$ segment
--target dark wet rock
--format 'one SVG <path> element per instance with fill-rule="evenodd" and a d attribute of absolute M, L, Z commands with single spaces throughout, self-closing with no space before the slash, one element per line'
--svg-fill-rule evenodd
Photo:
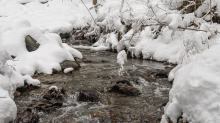
<path fill-rule="evenodd" d="M 63 88 L 57 90 L 53 88 L 53 89 L 47 91 L 43 96 L 44 99 L 49 100 L 63 100 L 63 99 L 66 94 L 66 90 Z"/>
<path fill-rule="evenodd" d="M 92 61 L 86 58 L 83 58 L 83 62 L 86 63 L 92 63 Z"/>
<path fill-rule="evenodd" d="M 45 2 L 40 2 L 41 4 L 45 4 L 49 2 L 47 1 Z"/>
<path fill-rule="evenodd" d="M 169 62 L 164 62 L 163 65 L 169 65 Z"/>
<path fill-rule="evenodd" d="M 163 106 L 163 107 L 167 105 L 167 102 L 163 103 L 160 105 Z"/>
<path fill-rule="evenodd" d="M 167 73 L 163 70 L 159 70 L 161 71 L 159 71 L 154 75 L 158 78 L 168 78 Z"/>
<path fill-rule="evenodd" d="M 83 62 L 84 57 L 83 59 L 75 58 L 74 57 L 75 60 L 78 64 Z"/>
<path fill-rule="evenodd" d="M 62 70 L 63 70 L 67 68 L 74 68 L 72 69 L 76 70 L 80 68 L 80 66 L 77 62 L 73 61 L 66 60 L 61 63 Z"/>
<path fill-rule="evenodd" d="M 115 92 L 128 95 L 129 96 L 133 96 L 140 95 L 141 94 L 139 90 L 138 89 L 131 86 L 125 85 L 127 84 L 120 84 L 122 83 L 115 85 L 111 88 L 110 92 Z"/>
<path fill-rule="evenodd" d="M 125 80 L 121 80 L 121 81 L 114 82 L 108 89 L 109 92 L 114 92 L 127 95 L 128 96 L 136 96 L 141 94 L 139 90 L 131 85 L 129 81 Z"/>
<path fill-rule="evenodd" d="M 174 67 L 172 67 L 165 67 L 165 71 L 168 76 L 170 72 L 173 68 Z"/>
<path fill-rule="evenodd" d="M 11 59 L 12 57 L 14 59 L 16 56 L 11 55 Z"/>
<path fill-rule="evenodd" d="M 49 112 L 53 110 L 56 110 L 56 108 L 59 108 L 63 106 L 64 98 L 66 95 L 66 90 L 63 88 L 59 88 L 57 91 L 56 88 L 53 88 L 45 92 L 45 95 L 44 93 L 43 98 L 36 100 L 32 100 L 31 104 L 29 104 L 29 107 L 33 107 L 35 109 L 39 111 L 42 111 Z"/>
<path fill-rule="evenodd" d="M 36 113 L 32 113 L 34 112 L 29 108 L 28 108 L 23 111 L 19 113 L 18 114 L 16 120 L 15 119 L 14 123 L 38 123 L 39 121 L 39 117 Z"/>
<path fill-rule="evenodd" d="M 92 43 L 94 43 L 98 41 L 98 37 L 96 36 L 91 36 L 93 37 L 89 38 L 89 41 Z"/>
<path fill-rule="evenodd" d="M 25 80 L 24 85 L 25 86 L 19 87 L 15 90 L 21 93 L 27 91 L 29 91 L 40 87 L 38 86 L 34 86 L 31 84 L 29 85 Z"/>
<path fill-rule="evenodd" d="M 65 39 L 70 38 L 70 34 L 68 33 L 62 34 L 64 33 L 60 33 L 60 35 L 61 39 L 65 38 L 67 38 Z"/>
<path fill-rule="evenodd" d="M 40 45 L 41 44 L 37 43 L 38 42 L 29 35 L 28 34 L 25 38 L 26 47 L 29 52 L 31 52 L 37 50 Z"/>
<path fill-rule="evenodd" d="M 168 78 L 168 73 L 167 75 L 166 71 L 158 69 L 154 70 L 150 72 L 149 72 L 147 76 L 150 77 L 154 78 L 152 79 L 159 78 Z"/>
<path fill-rule="evenodd" d="M 40 99 L 36 100 L 32 100 L 30 104 L 27 105 L 27 106 L 32 108 L 38 111 L 42 111 L 49 112 L 53 110 L 56 110 L 56 108 L 59 108 L 63 106 L 63 102 L 58 100 L 49 100 L 43 99 Z"/>
<path fill-rule="evenodd" d="M 24 5 L 28 3 L 29 2 L 25 3 L 20 3 L 20 4 Z"/>
<path fill-rule="evenodd" d="M 79 94 L 77 98 L 78 101 L 87 102 L 98 102 L 99 100 L 99 96 L 97 92 L 97 91 L 89 89 L 80 89 L 79 92 Z"/>
<path fill-rule="evenodd" d="M 109 62 L 105 60 L 101 60 L 102 63 L 107 63 Z"/>
<path fill-rule="evenodd" d="M 59 74 L 61 72 L 53 68 L 52 71 L 53 74 Z"/>
<path fill-rule="evenodd" d="M 22 94 L 20 92 L 16 91 L 14 93 L 14 97 L 18 97 Z"/>
<path fill-rule="evenodd" d="M 36 102 L 37 101 L 33 101 L 34 105 L 31 107 L 33 107 L 39 111 L 42 111 L 49 112 L 53 110 L 56 110 L 56 108 L 59 108 L 63 106 L 63 102 L 62 101 L 58 101 L 52 100 L 54 101 L 44 100 L 39 100 Z"/>

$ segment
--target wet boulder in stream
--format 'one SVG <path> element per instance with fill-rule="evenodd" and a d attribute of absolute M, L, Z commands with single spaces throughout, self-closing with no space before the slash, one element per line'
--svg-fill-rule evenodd
<path fill-rule="evenodd" d="M 99 101 L 99 97 L 98 93 L 94 90 L 88 89 L 80 89 L 79 92 L 79 94 L 77 98 L 78 101 L 87 102 L 98 102 Z"/>
<path fill-rule="evenodd" d="M 60 33 L 60 35 L 61 39 L 66 38 L 70 38 L 72 36 L 68 33 Z"/>
<path fill-rule="evenodd" d="M 158 78 L 168 78 L 168 75 L 166 71 L 162 70 L 158 70 L 156 74 L 154 75 Z"/>
<path fill-rule="evenodd" d="M 67 68 L 74 68 L 72 69 L 76 70 L 80 68 L 80 66 L 77 62 L 73 61 L 66 60 L 61 63 L 60 64 L 62 68 L 62 70 L 66 69 Z"/>
<path fill-rule="evenodd" d="M 168 74 L 169 71 L 162 70 L 158 69 L 152 71 L 147 75 L 154 78 L 168 78 L 168 76 L 169 72 Z"/>
<path fill-rule="evenodd" d="M 63 88 L 59 89 L 55 86 L 51 86 L 48 91 L 44 94 L 43 98 L 47 100 L 63 100 L 63 99 L 66 94 L 66 90 Z"/>
<path fill-rule="evenodd" d="M 139 90 L 131 85 L 129 81 L 125 80 L 120 80 L 122 81 L 113 82 L 113 83 L 108 89 L 109 92 L 113 92 L 127 95 L 128 96 L 136 96 L 141 94 Z"/>
<path fill-rule="evenodd" d="M 59 108 L 63 106 L 64 98 L 66 95 L 66 90 L 63 88 L 59 88 L 55 86 L 51 86 L 44 94 L 42 99 L 34 100 L 32 100 L 32 103 L 28 106 L 31 107 L 38 110 L 38 111 L 42 111 L 49 112 L 52 110 L 56 110 L 54 109 Z"/>

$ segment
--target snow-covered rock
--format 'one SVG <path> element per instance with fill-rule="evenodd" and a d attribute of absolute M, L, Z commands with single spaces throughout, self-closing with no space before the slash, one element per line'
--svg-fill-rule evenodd
<path fill-rule="evenodd" d="M 4 32 L 0 38 L 1 40 L 0 45 L 4 47 L 7 52 L 11 55 L 16 56 L 15 60 L 12 60 L 8 61 L 8 64 L 14 67 L 19 73 L 24 74 L 33 75 L 36 70 L 39 73 L 44 73 L 51 74 L 53 68 L 57 70 L 61 70 L 60 63 L 65 60 L 67 60 L 74 61 L 74 57 L 81 58 L 82 58 L 82 54 L 78 51 L 72 48 L 66 44 L 62 44 L 62 42 L 58 34 L 53 33 L 49 33 L 43 34 L 38 28 L 31 26 L 29 22 L 25 19 L 15 19 L 15 20 L 8 22 L 1 26 Z M 25 40 L 25 36 L 29 35 L 39 43 L 40 45 L 38 49 L 34 51 L 30 52 L 26 49 Z"/>
<path fill-rule="evenodd" d="M 65 70 L 64 68 L 64 73 L 68 73 L 74 70 L 73 68 L 66 68 Z"/>
<path fill-rule="evenodd" d="M 58 92 L 58 87 L 56 86 L 52 86 L 48 89 L 51 90 L 53 89 Z"/>
<path fill-rule="evenodd" d="M 126 50 L 123 50 L 119 52 L 117 56 L 117 63 L 122 66 L 123 66 L 126 61 L 127 63 L 127 55 L 125 51 Z"/>

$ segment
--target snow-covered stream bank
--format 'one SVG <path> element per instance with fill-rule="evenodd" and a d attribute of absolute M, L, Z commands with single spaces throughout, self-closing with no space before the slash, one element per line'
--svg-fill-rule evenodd
<path fill-rule="evenodd" d="M 38 114 L 40 118 L 40 122 L 44 122 L 63 123 L 63 122 L 70 123 L 76 122 L 77 123 L 85 122 L 90 123 L 95 123 L 102 122 L 100 123 L 113 122 L 150 122 L 155 123 L 159 122 L 162 116 L 164 107 L 168 101 L 168 93 L 171 87 L 171 83 L 169 83 L 167 78 L 158 78 L 155 76 L 160 70 L 164 70 L 167 67 L 172 67 L 169 65 L 164 65 L 160 62 L 151 61 L 135 59 L 128 59 L 128 63 L 125 63 L 124 68 L 128 74 L 121 76 L 118 75 L 119 66 L 116 62 L 116 58 L 117 54 L 106 51 L 92 52 L 89 50 L 79 50 L 83 53 L 84 58 L 81 64 L 81 68 L 72 72 L 74 73 L 64 74 L 44 75 L 40 75 L 34 78 L 41 80 L 42 87 L 34 90 L 22 93 L 21 96 L 14 98 L 17 105 L 19 114 L 27 108 L 31 108 L 34 113 Z M 65 88 L 67 92 L 67 96 L 64 100 L 63 106 L 50 111 L 49 113 L 44 111 L 34 110 L 35 106 L 39 105 L 43 95 L 48 88 L 53 85 Z M 110 83 L 119 80 L 127 80 L 131 82 L 133 86 L 139 89 L 142 94 L 138 96 L 130 96 L 104 91 L 108 87 L 112 84 Z M 80 89 L 89 89 L 97 92 L 99 96 L 99 102 L 94 103 L 81 102 L 77 101 L 77 96 L 76 96 Z"/>
<path fill-rule="evenodd" d="M 30 77 L 39 73 L 52 74 L 53 72 L 58 73 L 62 70 L 61 62 L 65 62 L 73 61 L 77 58 L 82 58 L 82 54 L 73 48 L 66 44 L 62 43 L 59 34 L 67 34 L 71 38 L 91 40 L 95 43 L 92 47 L 84 47 L 92 51 L 109 50 L 121 52 L 124 57 L 127 52 L 129 56 L 178 64 L 169 74 L 169 80 L 174 80 L 172 88 L 169 94 L 169 101 L 164 109 L 164 114 L 160 123 L 166 123 L 171 122 L 176 123 L 180 120 L 180 122 L 203 123 L 218 123 L 220 117 L 219 106 L 219 85 L 220 76 L 219 67 L 220 59 L 219 54 L 220 44 L 220 16 L 220 0 L 119 0 L 93 0 L 93 4 L 91 0 L 0 0 L 0 93 L 0 122 L 6 122 L 15 119 L 17 109 L 13 100 L 13 94 L 16 88 L 29 85 L 39 86 L 40 81 Z M 59 89 L 52 87 L 52 90 L 47 93 L 54 94 L 53 89 L 60 93 Z M 74 69 L 69 67 L 63 71 L 67 73 Z M 131 71 L 125 72 L 125 76 L 132 76 Z M 140 94 L 135 88 L 131 94 Z M 51 103 L 50 105 L 60 106 L 60 103 Z M 112 65 L 101 68 L 109 70 Z M 45 104 L 41 104 L 40 109 L 45 108 Z M 32 43 L 37 47 L 28 47 Z M 136 65 L 132 65 L 132 69 L 137 69 Z M 127 83 L 127 85 L 130 89 L 131 83 Z M 85 74 L 82 78 L 88 78 Z M 163 78 L 167 76 L 162 73 Z M 139 86 L 132 85 L 138 89 Z M 126 83 L 124 81 L 118 85 Z M 146 79 L 143 74 L 142 78 Z M 98 114 L 103 114 L 99 111 Z"/>

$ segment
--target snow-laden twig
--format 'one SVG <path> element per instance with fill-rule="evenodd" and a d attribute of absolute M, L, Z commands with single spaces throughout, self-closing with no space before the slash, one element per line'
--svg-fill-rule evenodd
<path fill-rule="evenodd" d="M 97 25 L 95 20 L 91 13 L 83 1 L 83 0 L 80 1 L 84 4 L 84 5 L 88 11 L 92 18 L 95 24 Z"/>
<path fill-rule="evenodd" d="M 178 26 L 177 28 L 181 29 L 188 30 L 200 31 L 207 32 L 206 30 L 203 30 L 191 28 Z M 156 25 L 167 26 L 169 25 L 163 22 L 157 21 L 159 20 L 155 19 L 158 23 L 157 24 L 153 24 L 145 25 L 143 26 L 151 26 Z M 156 14 L 152 8 L 151 6 L 150 8 L 156 19 L 157 16 Z"/>

